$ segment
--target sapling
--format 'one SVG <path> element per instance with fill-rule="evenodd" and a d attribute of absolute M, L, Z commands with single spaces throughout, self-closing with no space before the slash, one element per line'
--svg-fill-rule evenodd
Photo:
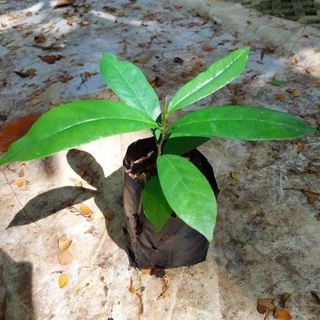
<path fill-rule="evenodd" d="M 210 65 L 206 70 L 181 87 L 173 96 L 169 103 L 165 101 L 162 107 L 154 90 L 138 67 L 127 61 L 122 61 L 110 54 L 103 54 L 100 63 L 100 72 L 109 87 L 118 97 L 120 102 L 108 100 L 83 100 L 71 102 L 55 108 L 43 114 L 31 128 L 27 134 L 12 144 L 8 151 L 0 160 L 0 165 L 20 161 L 25 161 L 46 157 L 63 150 L 104 137 L 123 133 L 134 132 L 148 129 L 153 136 L 157 145 L 156 164 L 158 173 L 148 181 L 143 191 L 143 207 L 147 217 L 157 230 L 161 230 L 173 212 L 188 225 L 205 236 L 208 241 L 212 240 L 217 213 L 217 205 L 213 191 L 205 177 L 183 154 L 199 146 L 210 139 L 216 137 L 228 139 L 256 141 L 294 139 L 309 134 L 315 133 L 316 129 L 301 119 L 282 112 L 261 107 L 232 105 L 233 106 L 210 106 L 189 112 L 177 120 L 172 122 L 172 115 L 178 110 L 185 108 L 210 95 L 235 79 L 245 70 L 250 48 L 243 48 L 234 51 Z"/>

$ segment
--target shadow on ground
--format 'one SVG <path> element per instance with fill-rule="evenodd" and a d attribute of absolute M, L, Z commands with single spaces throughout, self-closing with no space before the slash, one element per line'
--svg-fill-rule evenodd
<path fill-rule="evenodd" d="M 35 320 L 33 309 L 32 292 L 32 264 L 28 262 L 17 262 L 13 260 L 5 253 L 0 249 L 0 320 L 13 319 Z"/>
<path fill-rule="evenodd" d="M 30 200 L 15 216 L 6 229 L 13 227 L 27 225 L 48 217 L 63 209 L 70 207 L 89 199 L 93 197 L 96 204 L 105 217 L 107 231 L 110 237 L 115 243 L 119 247 L 127 252 L 126 239 L 123 230 L 123 209 L 117 210 L 117 214 L 114 214 L 110 207 L 114 207 L 114 198 L 110 191 L 112 189 L 114 193 L 114 187 L 118 185 L 122 180 L 122 173 L 121 168 L 116 171 L 108 177 L 104 177 L 103 169 L 91 154 L 87 152 L 74 149 L 70 149 L 67 154 L 67 160 L 70 166 L 78 175 L 92 186 L 96 188 L 96 190 L 89 189 L 82 187 L 67 186 L 50 190 L 39 195 Z M 116 187 L 116 191 L 121 195 L 122 190 Z"/>

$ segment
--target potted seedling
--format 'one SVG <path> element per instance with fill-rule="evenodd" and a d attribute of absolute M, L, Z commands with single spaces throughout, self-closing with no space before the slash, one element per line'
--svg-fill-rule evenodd
<path fill-rule="evenodd" d="M 174 94 L 170 102 L 165 101 L 162 107 L 154 90 L 138 67 L 127 61 L 121 61 L 111 54 L 103 54 L 100 64 L 100 72 L 109 87 L 118 97 L 120 102 L 108 100 L 80 100 L 57 107 L 42 115 L 30 129 L 27 134 L 12 144 L 8 151 L 0 160 L 0 165 L 20 161 L 26 161 L 48 156 L 65 149 L 80 145 L 102 137 L 149 129 L 151 138 L 138 141 L 130 145 L 123 162 L 125 186 L 124 191 L 124 212 L 125 232 L 128 238 L 128 250 L 135 265 L 140 268 L 166 268 L 194 264 L 205 259 L 209 242 L 212 240 L 217 214 L 216 198 L 218 189 L 211 167 L 206 159 L 196 148 L 210 139 L 216 137 L 228 139 L 258 141 L 292 139 L 316 132 L 316 129 L 308 125 L 304 120 L 279 111 L 253 106 L 210 106 L 192 111 L 173 121 L 172 116 L 179 110 L 185 108 L 210 95 L 238 77 L 246 67 L 249 52 L 249 48 L 243 48 L 234 51 L 210 65 L 206 70 L 184 85 Z"/>

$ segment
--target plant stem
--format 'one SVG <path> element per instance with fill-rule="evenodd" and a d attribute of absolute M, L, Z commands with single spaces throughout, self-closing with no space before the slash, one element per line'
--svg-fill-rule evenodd
<path fill-rule="evenodd" d="M 167 122 L 169 117 L 167 105 L 167 101 L 165 101 L 164 109 L 161 114 L 161 118 L 160 129 L 161 133 L 159 139 L 157 143 L 158 149 L 158 156 L 160 156 L 162 152 L 162 147 L 163 143 L 167 137 L 166 138 L 167 132 Z"/>

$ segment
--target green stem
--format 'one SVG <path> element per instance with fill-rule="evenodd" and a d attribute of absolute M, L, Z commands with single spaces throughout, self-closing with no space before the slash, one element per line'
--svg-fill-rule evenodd
<path fill-rule="evenodd" d="M 158 156 L 160 156 L 161 155 L 163 142 L 165 141 L 167 134 L 167 123 L 169 116 L 167 104 L 167 102 L 165 102 L 164 109 L 161 115 L 160 132 L 161 132 L 160 137 L 157 143 L 158 149 Z"/>

